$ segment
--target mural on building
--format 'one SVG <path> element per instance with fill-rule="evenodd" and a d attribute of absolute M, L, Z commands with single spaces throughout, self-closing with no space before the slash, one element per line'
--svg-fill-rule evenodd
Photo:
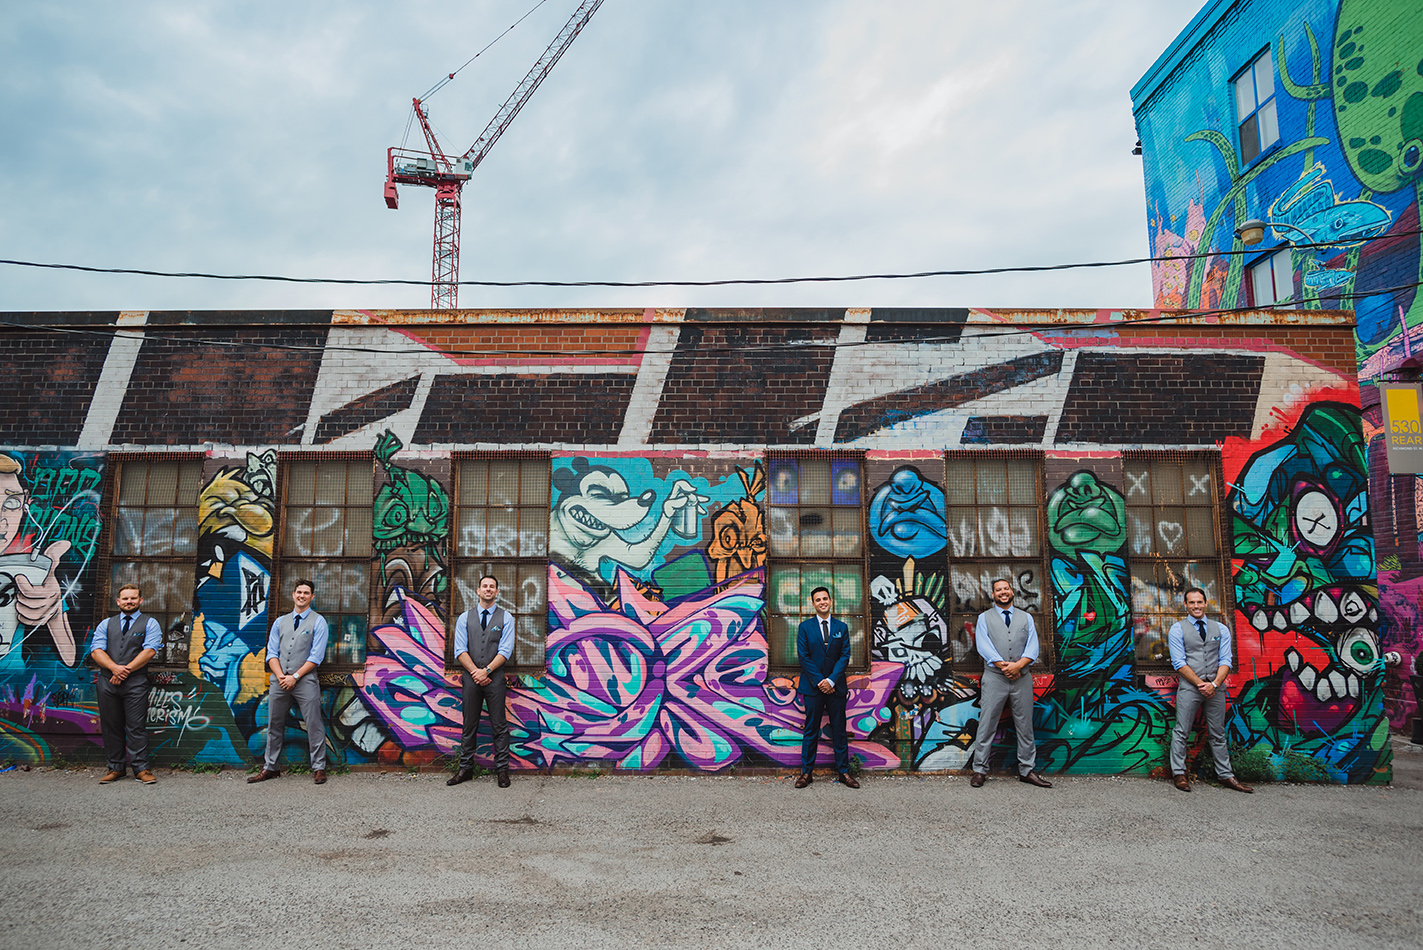
<path fill-rule="evenodd" d="M 1420 243 L 1419 188 L 1423 167 L 1423 7 L 1406 0 L 1249 0 L 1235 5 L 1145 101 L 1135 108 L 1146 156 L 1146 186 L 1153 245 L 1158 254 L 1182 255 L 1208 251 L 1247 251 L 1153 265 L 1157 306 L 1243 307 L 1250 298 L 1245 271 L 1271 248 L 1292 248 L 1289 280 L 1300 307 L 1354 310 L 1359 383 L 1369 386 L 1423 361 L 1423 247 Z M 1260 51 L 1261 37 L 1268 37 L 1276 141 L 1244 165 L 1237 158 L 1239 108 L 1232 100 L 1232 82 Z M 1379 604 L 1384 614 L 1382 649 L 1401 652 L 1405 665 L 1418 653 L 1414 634 L 1422 567 L 1411 553 L 1395 565 L 1393 557 L 1383 558 Z M 1373 479 L 1373 504 L 1391 523 L 1417 525 L 1423 508 L 1419 491 L 1399 491 L 1382 465 Z M 1395 725 L 1405 726 L 1418 705 L 1405 677 L 1388 684 L 1389 713 Z M 1257 256 L 1232 235 L 1233 229 L 1250 217 L 1270 225 Z M 1376 427 L 1377 408 L 1365 420 Z"/>
<path fill-rule="evenodd" d="M 1058 659 L 1050 690 L 1039 707 L 1039 762 L 1050 771 L 1147 772 L 1164 761 L 1173 715 L 1159 695 L 1138 685 L 1134 673 L 1135 644 L 1132 619 L 1131 578 L 1127 563 L 1128 525 L 1123 494 L 1088 470 L 1078 471 L 1049 495 L 1047 510 Z"/>
<path fill-rule="evenodd" d="M 1288 756 L 1310 757 L 1341 781 L 1386 780 L 1392 760 L 1382 694 L 1386 660 L 1380 642 L 1373 539 L 1368 519 L 1367 455 L 1357 406 L 1317 401 L 1304 408 L 1294 423 L 1259 446 L 1230 446 L 1225 459 L 1233 528 L 1238 674 L 1243 683 L 1232 709 L 1229 728 L 1232 744 L 1265 756 L 1282 775 Z"/>
<path fill-rule="evenodd" d="M 81 663 L 88 627 L 87 619 L 94 607 L 104 461 L 102 454 L 70 451 L 7 451 L 0 454 L 0 759 L 39 761 L 96 742 L 92 674 Z"/>

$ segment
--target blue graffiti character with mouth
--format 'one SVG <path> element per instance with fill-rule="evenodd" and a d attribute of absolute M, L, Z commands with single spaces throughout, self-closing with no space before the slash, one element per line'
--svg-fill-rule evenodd
<path fill-rule="evenodd" d="M 871 502 L 869 514 L 871 532 L 876 542 L 885 550 L 901 557 L 923 558 L 942 550 L 946 544 L 945 495 L 938 486 L 924 478 L 921 472 L 913 466 L 902 466 L 895 470 L 888 482 L 877 491 Z"/>

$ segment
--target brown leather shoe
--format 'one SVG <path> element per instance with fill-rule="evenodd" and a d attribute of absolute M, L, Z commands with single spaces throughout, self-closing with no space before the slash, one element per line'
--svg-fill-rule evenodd
<path fill-rule="evenodd" d="M 327 774 L 325 769 L 318 769 L 313 772 L 313 782 L 317 785 L 322 785 L 326 783 L 327 779 Z"/>
<path fill-rule="evenodd" d="M 1177 789 L 1186 792 L 1191 792 L 1191 787 L 1187 775 L 1184 773 L 1174 775 L 1174 784 Z"/>
<path fill-rule="evenodd" d="M 136 780 L 146 785 L 157 784 L 157 777 L 149 770 L 146 769 L 139 772 L 135 775 Z"/>
<path fill-rule="evenodd" d="M 1220 779 L 1220 783 L 1226 787 L 1242 793 L 1253 793 L 1254 788 L 1241 782 L 1232 776 L 1231 778 Z"/>
<path fill-rule="evenodd" d="M 461 769 L 445 782 L 447 786 L 454 786 L 473 779 L 473 769 Z"/>
<path fill-rule="evenodd" d="M 99 781 L 100 784 L 111 784 L 124 777 L 124 772 L 112 770 L 109 770 Z"/>
<path fill-rule="evenodd" d="M 813 782 L 813 778 L 810 772 L 804 772 L 799 775 L 793 786 L 797 789 L 803 789 Z"/>
<path fill-rule="evenodd" d="M 257 773 L 248 777 L 247 780 L 249 784 L 261 782 L 280 777 L 281 773 L 278 771 L 269 770 L 264 768 Z"/>
<path fill-rule="evenodd" d="M 1035 771 L 1032 771 L 1019 777 L 1019 782 L 1030 784 L 1042 788 L 1052 788 L 1052 783 L 1044 778 Z"/>
<path fill-rule="evenodd" d="M 971 775 L 970 784 L 972 788 L 981 788 L 985 784 L 986 778 L 986 773 L 975 771 Z"/>
<path fill-rule="evenodd" d="M 509 774 L 507 770 L 500 770 L 497 774 L 497 785 L 501 788 L 507 788 L 511 785 Z"/>
<path fill-rule="evenodd" d="M 849 788 L 854 789 L 860 788 L 860 784 L 850 773 L 840 772 L 837 777 L 837 781 Z"/>

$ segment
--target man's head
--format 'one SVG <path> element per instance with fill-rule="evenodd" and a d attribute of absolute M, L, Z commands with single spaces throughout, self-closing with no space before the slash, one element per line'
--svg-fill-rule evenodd
<path fill-rule="evenodd" d="M 1184 595 L 1184 602 L 1187 610 L 1192 618 L 1198 620 L 1204 617 L 1207 602 L 1204 591 L 1196 586 L 1187 589 Z"/>
<path fill-rule="evenodd" d="M 823 618 L 829 616 L 832 606 L 832 596 L 828 588 L 822 586 L 814 589 L 811 593 L 811 602 L 818 616 Z"/>
<path fill-rule="evenodd" d="M 135 583 L 125 583 L 119 589 L 116 596 L 116 604 L 124 614 L 130 614 L 140 609 L 142 604 L 142 597 L 140 588 Z"/>
<path fill-rule="evenodd" d="M 0 454 L 0 551 L 5 551 L 20 533 L 28 508 L 29 496 L 20 479 L 21 464 L 10 455 Z"/>
<path fill-rule="evenodd" d="M 292 598 L 297 612 L 304 612 L 309 607 L 314 596 L 314 584 L 310 579 L 302 578 L 296 581 L 292 593 Z"/>
<path fill-rule="evenodd" d="M 992 582 L 992 592 L 993 600 L 1002 608 L 1010 607 L 1014 599 L 1014 589 L 1011 581 L 1006 578 L 998 578 Z"/>
<path fill-rule="evenodd" d="M 493 606 L 499 591 L 499 581 L 492 575 L 486 574 L 480 578 L 477 590 L 481 606 L 487 608 Z"/>

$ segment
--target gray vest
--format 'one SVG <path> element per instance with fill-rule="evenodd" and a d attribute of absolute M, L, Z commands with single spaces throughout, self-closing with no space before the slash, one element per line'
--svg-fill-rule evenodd
<path fill-rule="evenodd" d="M 480 624 L 482 608 L 477 607 L 465 613 L 468 643 L 468 651 L 476 666 L 484 667 L 491 663 L 498 652 L 498 647 L 505 620 L 505 611 L 499 606 L 492 609 L 488 628 L 482 628 Z"/>
<path fill-rule="evenodd" d="M 306 662 L 312 647 L 313 634 L 318 614 L 313 609 L 307 613 L 299 629 L 294 627 L 295 614 L 287 613 L 277 620 L 279 647 L 279 664 L 284 674 L 290 675 L 294 673 Z"/>
<path fill-rule="evenodd" d="M 1030 618 L 1027 613 L 1017 609 L 1013 610 L 1011 628 L 1004 623 L 1001 608 L 995 606 L 982 614 L 987 617 L 987 627 L 991 642 L 1005 661 L 1015 662 L 1022 658 L 1028 639 Z"/>
<path fill-rule="evenodd" d="M 1206 628 L 1206 637 L 1203 643 L 1194 619 L 1189 616 L 1179 622 L 1182 631 L 1185 659 L 1186 664 L 1202 679 L 1209 680 L 1213 678 L 1220 665 L 1229 665 L 1230 657 L 1220 658 L 1221 629 L 1219 623 L 1204 617 Z"/>
<path fill-rule="evenodd" d="M 139 612 L 133 615 L 127 637 L 122 632 L 123 615 L 119 614 L 107 619 L 107 647 L 105 651 L 113 661 L 120 665 L 124 665 L 136 658 L 143 648 L 143 642 L 149 619 L 149 615 Z"/>

